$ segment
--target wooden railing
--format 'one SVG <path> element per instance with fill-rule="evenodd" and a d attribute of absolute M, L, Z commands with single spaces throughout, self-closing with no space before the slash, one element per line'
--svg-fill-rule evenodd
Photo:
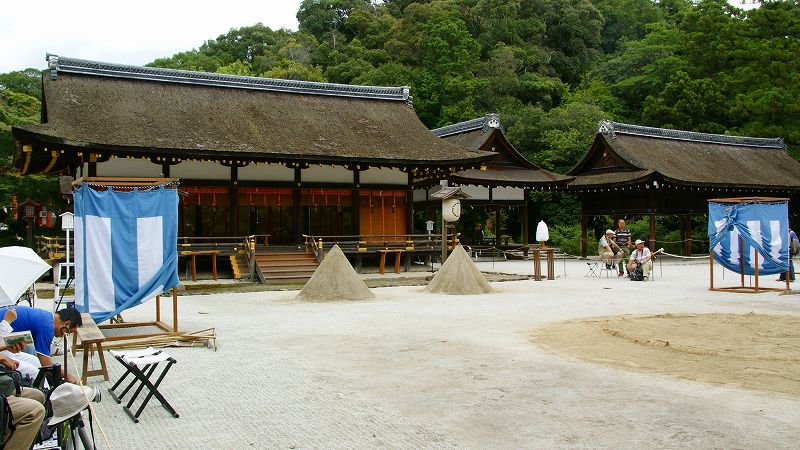
<path fill-rule="evenodd" d="M 315 254 L 320 263 L 325 255 L 334 245 L 338 245 L 345 254 L 356 254 L 375 253 L 379 250 L 394 249 L 401 249 L 409 252 L 424 253 L 433 253 L 441 251 L 441 236 L 430 234 L 395 234 L 391 235 L 349 235 L 327 236 L 303 235 L 307 251 Z M 448 235 L 448 249 L 452 249 L 459 241 L 460 233 Z"/>

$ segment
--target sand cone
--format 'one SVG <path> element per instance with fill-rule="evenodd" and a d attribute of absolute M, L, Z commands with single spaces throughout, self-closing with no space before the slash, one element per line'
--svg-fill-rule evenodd
<path fill-rule="evenodd" d="M 492 288 L 462 246 L 459 243 L 425 289 L 426 292 L 435 293 L 468 295 L 483 294 L 492 292 Z"/>
<path fill-rule="evenodd" d="M 313 301 L 352 300 L 363 300 L 375 298 L 373 294 L 355 271 L 338 245 L 334 245 L 310 278 L 295 298 L 296 300 Z"/>

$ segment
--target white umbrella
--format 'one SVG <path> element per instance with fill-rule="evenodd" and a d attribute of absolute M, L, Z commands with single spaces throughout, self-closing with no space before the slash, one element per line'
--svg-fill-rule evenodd
<path fill-rule="evenodd" d="M 29 247 L 11 246 L 0 248 L 0 305 L 7 305 L 14 304 L 27 289 L 43 274 L 52 268 Z"/>

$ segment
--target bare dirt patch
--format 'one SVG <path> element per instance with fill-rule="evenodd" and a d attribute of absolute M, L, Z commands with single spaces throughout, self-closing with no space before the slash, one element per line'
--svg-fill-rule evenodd
<path fill-rule="evenodd" d="M 790 394 L 800 396 L 800 317 L 756 314 L 664 314 L 644 316 L 627 315 L 574 320 L 550 325 L 536 332 L 531 339 L 549 349 L 589 361 L 640 372 L 665 374 L 687 379 Z"/>

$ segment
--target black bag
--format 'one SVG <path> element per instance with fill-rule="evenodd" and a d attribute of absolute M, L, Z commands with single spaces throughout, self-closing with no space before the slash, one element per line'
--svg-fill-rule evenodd
<path fill-rule="evenodd" d="M 0 448 L 4 448 L 6 443 L 11 439 L 15 430 L 15 427 L 13 423 L 13 417 L 11 409 L 6 396 L 0 394 Z"/>
<path fill-rule="evenodd" d="M 635 268 L 631 271 L 629 276 L 632 281 L 643 281 L 644 279 L 643 273 L 641 269 L 641 263 L 637 263 Z"/>
<path fill-rule="evenodd" d="M 21 387 L 23 386 L 23 379 L 21 373 L 15 370 L 10 369 L 0 363 L 0 395 L 4 396 L 19 395 L 21 391 Z"/>

